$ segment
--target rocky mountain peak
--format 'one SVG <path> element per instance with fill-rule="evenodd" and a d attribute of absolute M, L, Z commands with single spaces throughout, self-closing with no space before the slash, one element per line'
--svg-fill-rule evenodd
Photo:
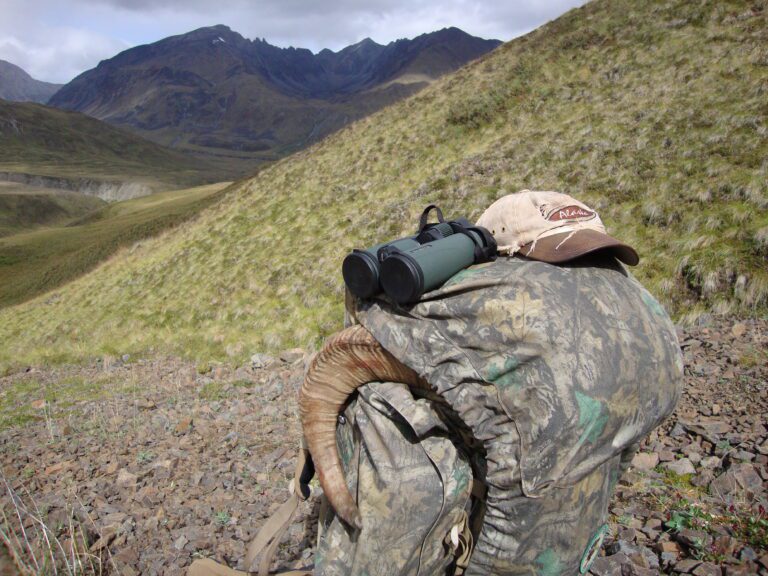
<path fill-rule="evenodd" d="M 62 85 L 40 81 L 33 78 L 24 70 L 18 66 L 4 60 L 0 60 L 0 99 L 12 101 L 27 101 L 41 103 L 46 103 L 49 99 Z"/>
<path fill-rule="evenodd" d="M 382 46 L 369 37 L 367 37 L 355 44 L 349 46 L 348 48 L 357 49 L 364 49 L 374 47 L 380 47 Z"/>

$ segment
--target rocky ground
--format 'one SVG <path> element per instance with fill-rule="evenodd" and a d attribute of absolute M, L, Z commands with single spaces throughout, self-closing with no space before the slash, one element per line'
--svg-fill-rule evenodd
<path fill-rule="evenodd" d="M 49 572 L 52 556 L 61 574 L 182 574 L 193 558 L 210 556 L 240 568 L 248 543 L 268 516 L 286 499 L 299 432 L 296 398 L 306 359 L 301 351 L 287 351 L 277 359 L 256 355 L 251 366 L 239 367 L 194 365 L 174 359 L 105 359 L 90 366 L 27 371 L 0 379 L 0 401 L 12 398 L 18 414 L 0 414 L 7 428 L 0 433 L 2 529 L 19 564 L 31 573 Z M 686 359 L 685 392 L 674 416 L 647 440 L 620 484 L 610 510 L 610 533 L 591 571 L 596 576 L 671 573 L 699 576 L 768 573 L 768 515 L 766 508 L 768 469 L 768 320 L 712 323 L 708 326 L 679 332 Z M 311 565 L 317 503 L 304 505 L 278 552 L 278 564 L 285 568 Z M 74 382 L 97 383 L 106 390 L 85 401 Z M 0 575 L 18 573 L 7 557 L 0 561 Z"/>
<path fill-rule="evenodd" d="M 596 560 L 591 572 L 599 576 L 635 574 L 676 573 L 704 576 L 768 573 L 768 423 L 768 322 L 764 321 L 725 322 L 678 332 L 686 364 L 684 394 L 673 416 L 646 440 L 631 469 L 621 480 L 611 507 L 611 536 L 604 544 L 605 556 Z"/>

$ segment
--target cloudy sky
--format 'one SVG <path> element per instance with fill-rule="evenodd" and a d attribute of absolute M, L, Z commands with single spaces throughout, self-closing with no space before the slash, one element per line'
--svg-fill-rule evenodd
<path fill-rule="evenodd" d="M 456 26 L 477 36 L 507 40 L 524 33 L 585 2 L 581 0 L 325 0 L 0 0 L 0 58 L 20 66 L 37 79 L 63 83 L 85 70 L 131 46 L 153 42 L 168 36 L 215 24 L 224 24 L 248 38 L 263 38 L 274 45 L 304 47 L 316 51 L 325 48 L 336 50 L 367 37 L 383 44 L 399 38 L 408 38 L 448 26 Z"/>

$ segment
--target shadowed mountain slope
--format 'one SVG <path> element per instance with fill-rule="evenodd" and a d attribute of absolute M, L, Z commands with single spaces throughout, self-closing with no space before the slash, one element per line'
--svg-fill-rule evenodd
<path fill-rule="evenodd" d="M 346 251 L 412 232 L 422 207 L 436 201 L 448 215 L 476 218 L 487 205 L 502 194 L 524 188 L 567 191 L 598 209 L 611 233 L 635 245 L 643 258 L 634 272 L 681 321 L 703 320 L 710 314 L 763 315 L 768 301 L 768 51 L 766 2 L 596 0 L 508 44 L 407 99 L 362 120 L 310 148 L 264 169 L 183 228 L 125 251 L 87 275 L 37 300 L 0 311 L 0 364 L 71 359 L 110 352 L 171 351 L 206 360 L 224 356 L 243 361 L 253 352 L 316 345 L 321 337 L 342 327 L 343 293 L 340 265 Z"/>
<path fill-rule="evenodd" d="M 188 151 L 244 160 L 271 160 L 308 145 L 352 121 L 418 90 L 442 74 L 454 70 L 498 46 L 499 41 L 479 39 L 452 28 L 381 46 L 368 39 L 335 53 L 325 49 L 317 55 L 306 49 L 279 48 L 259 39 L 251 41 L 222 25 L 200 29 L 125 51 L 75 78 L 51 99 L 51 105 L 79 111 L 133 131 L 156 142 Z"/>
<path fill-rule="evenodd" d="M 0 60 L 0 99 L 11 101 L 46 103 L 55 92 L 60 89 L 62 85 L 35 80 L 26 72 L 21 68 L 7 61 Z"/>

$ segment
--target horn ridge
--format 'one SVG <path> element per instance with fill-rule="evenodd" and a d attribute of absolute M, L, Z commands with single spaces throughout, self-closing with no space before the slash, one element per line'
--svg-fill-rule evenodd
<path fill-rule="evenodd" d="M 349 397 L 359 387 L 369 382 L 380 381 L 390 381 L 401 382 L 413 387 L 428 388 L 427 382 L 385 350 L 363 326 L 355 325 L 332 335 L 311 363 L 302 385 L 299 401 L 300 414 L 305 437 L 325 494 L 337 514 L 349 525 L 362 529 L 362 520 L 358 508 L 347 486 L 336 442 L 336 427 L 338 415 Z"/>

